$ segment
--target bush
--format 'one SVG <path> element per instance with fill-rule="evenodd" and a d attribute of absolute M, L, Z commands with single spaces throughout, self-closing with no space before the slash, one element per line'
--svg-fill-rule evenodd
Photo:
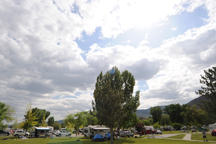
<path fill-rule="evenodd" d="M 179 123 L 173 123 L 172 126 L 174 129 L 179 130 L 181 129 L 182 125 Z"/>

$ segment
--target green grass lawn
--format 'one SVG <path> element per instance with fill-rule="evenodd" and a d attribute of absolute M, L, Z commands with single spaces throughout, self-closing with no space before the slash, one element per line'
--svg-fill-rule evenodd
<path fill-rule="evenodd" d="M 182 139 L 184 138 L 186 134 L 180 134 L 178 135 L 169 137 L 169 138 Z"/>
<path fill-rule="evenodd" d="M 0 138 L 0 143 L 3 144 L 72 144 L 92 144 L 95 142 L 91 142 L 91 139 L 87 139 L 79 137 L 75 137 L 71 138 L 67 137 L 62 137 L 58 138 L 53 138 L 55 139 L 47 138 L 39 138 L 23 139 L 16 139 L 2 140 L 2 138 Z M 144 144 L 142 143 L 149 144 L 186 144 L 195 144 L 198 142 L 188 141 L 177 140 L 161 139 L 154 139 L 138 138 L 130 137 L 130 138 L 114 140 L 114 143 L 117 144 L 132 144 L 130 143 L 139 144 Z M 97 142 L 94 144 L 110 144 L 110 141 L 106 141 L 104 142 Z M 80 139 L 80 141 L 75 141 L 78 139 Z"/>
<path fill-rule="evenodd" d="M 203 134 L 201 132 L 198 134 L 192 134 L 191 139 L 194 140 L 203 140 Z M 216 141 L 216 136 L 211 136 L 211 134 L 209 133 L 206 134 L 208 140 L 211 141 Z"/>
<path fill-rule="evenodd" d="M 163 134 L 174 134 L 183 133 L 185 132 L 177 131 L 162 131 Z"/>

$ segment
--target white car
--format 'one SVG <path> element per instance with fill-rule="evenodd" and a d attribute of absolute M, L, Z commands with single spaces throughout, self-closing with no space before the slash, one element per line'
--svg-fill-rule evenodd
<path fill-rule="evenodd" d="M 162 131 L 161 130 L 157 130 L 156 133 L 157 134 L 162 134 Z"/>
<path fill-rule="evenodd" d="M 16 130 L 13 135 L 16 136 L 27 136 L 28 137 L 29 136 L 29 132 L 25 132 L 24 130 Z"/>

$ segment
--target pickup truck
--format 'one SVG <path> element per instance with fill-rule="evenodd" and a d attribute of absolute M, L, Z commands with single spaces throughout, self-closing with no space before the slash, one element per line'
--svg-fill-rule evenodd
<path fill-rule="evenodd" d="M 0 130 L 0 136 L 9 136 L 10 134 L 10 133 L 4 130 Z"/>

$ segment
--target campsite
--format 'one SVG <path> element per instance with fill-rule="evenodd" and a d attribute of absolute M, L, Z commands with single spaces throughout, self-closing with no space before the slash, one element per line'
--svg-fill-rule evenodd
<path fill-rule="evenodd" d="M 69 143 L 76 144 L 94 144 L 91 139 L 82 137 L 70 137 L 72 138 L 66 137 L 57 137 L 57 138 L 50 139 L 52 138 L 39 138 L 21 139 L 17 140 L 13 139 L 5 140 L 0 140 L 1 142 L 1 144 L 12 144 L 10 143 L 17 144 L 26 144 L 30 143 L 35 144 L 71 144 Z M 159 139 L 145 138 L 144 136 L 136 138 L 132 137 L 124 139 L 125 138 L 119 139 L 114 141 L 114 143 L 119 144 L 141 144 L 145 143 L 150 144 L 168 144 L 166 143 L 175 144 L 197 144 L 198 141 L 187 141 L 183 140 L 167 138 L 165 139 Z M 109 139 L 108 141 L 95 142 L 95 144 L 110 144 L 110 143 Z M 201 139 L 201 141 L 199 140 L 201 143 L 202 141 Z M 199 135 L 201 135 L 200 133 Z M 216 139 L 215 140 L 216 142 Z"/>

